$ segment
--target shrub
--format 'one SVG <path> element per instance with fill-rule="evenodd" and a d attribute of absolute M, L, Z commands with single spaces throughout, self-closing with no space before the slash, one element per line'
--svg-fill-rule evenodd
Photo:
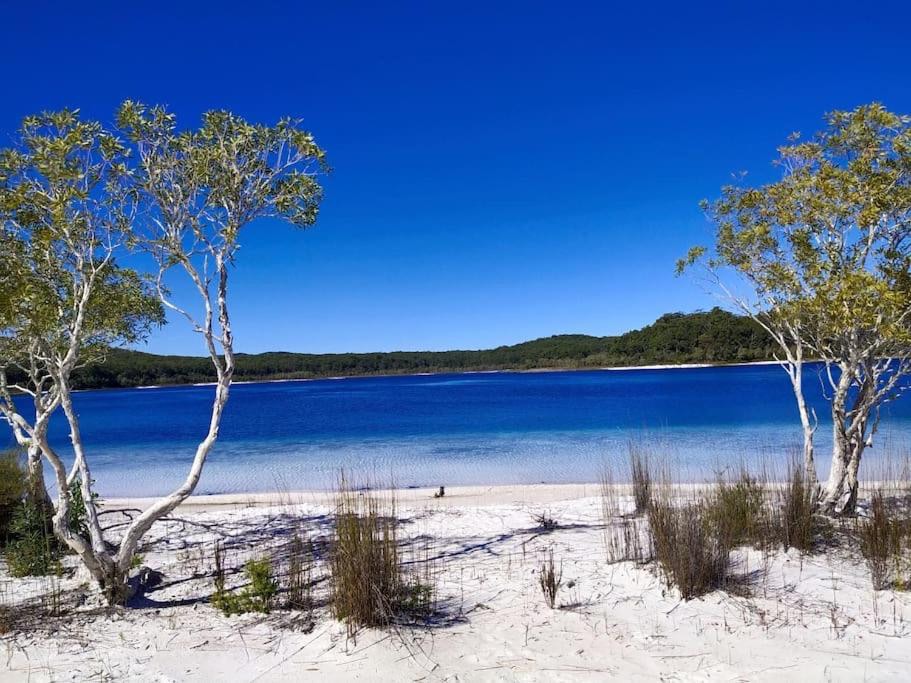
<path fill-rule="evenodd" d="M 369 492 L 358 492 L 349 487 L 343 474 L 336 492 L 336 509 L 330 561 L 332 609 L 336 617 L 346 622 L 349 636 L 353 636 L 359 627 L 386 626 L 402 616 L 426 615 L 431 610 L 433 586 L 419 579 L 416 573 L 409 574 L 401 558 L 394 495 L 384 500 Z"/>
<path fill-rule="evenodd" d="M 248 585 L 238 592 L 225 591 L 223 557 L 217 549 L 216 554 L 216 590 L 212 600 L 214 605 L 223 611 L 227 615 L 254 612 L 267 613 L 271 610 L 275 596 L 278 590 L 278 584 L 273 578 L 271 561 L 267 558 L 251 559 L 245 564 L 244 572 Z"/>
<path fill-rule="evenodd" d="M 552 550 L 543 562 L 539 574 L 539 583 L 541 590 L 546 602 L 551 609 L 555 609 L 557 596 L 559 591 L 562 586 L 562 565 L 557 569 L 555 565 Z"/>
<path fill-rule="evenodd" d="M 706 511 L 705 504 L 700 502 L 675 507 L 669 500 L 655 498 L 651 501 L 647 510 L 652 539 L 654 553 L 668 587 L 676 587 L 685 601 L 699 596 L 724 585 L 730 565 L 730 548 L 725 534 L 714 524 Z"/>
<path fill-rule="evenodd" d="M 21 462 L 21 455 L 16 449 L 0 453 L 0 547 L 4 547 L 10 538 L 10 528 L 15 511 L 19 508 L 26 491 L 26 482 L 27 476 Z"/>
<path fill-rule="evenodd" d="M 647 511 L 652 491 L 652 480 L 649 459 L 647 454 L 632 442 L 629 446 L 630 466 L 630 475 L 635 506 L 635 514 L 641 514 Z"/>
<path fill-rule="evenodd" d="M 6 547 L 6 559 L 10 574 L 17 577 L 49 575 L 60 572 L 60 550 L 50 525 L 50 517 L 46 504 L 42 501 L 28 497 L 21 502 L 14 512 L 10 527 L 11 540 Z"/>
<path fill-rule="evenodd" d="M 874 589 L 881 590 L 889 587 L 892 583 L 889 576 L 893 570 L 897 573 L 901 573 L 902 545 L 906 530 L 902 520 L 896 518 L 887 504 L 881 491 L 877 490 L 872 495 L 869 520 L 857 522 L 857 530 L 860 543 L 860 548 L 869 568 Z"/>

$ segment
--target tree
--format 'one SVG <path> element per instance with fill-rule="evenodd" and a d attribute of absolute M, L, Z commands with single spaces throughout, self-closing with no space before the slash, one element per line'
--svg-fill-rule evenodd
<path fill-rule="evenodd" d="M 2 381 L 2 411 L 27 442 L 36 444 L 54 470 L 58 492 L 54 530 L 79 556 L 111 604 L 123 603 L 129 595 L 127 580 L 140 539 L 158 521 L 193 493 L 218 433 L 235 366 L 229 307 L 229 276 L 238 248 L 241 229 L 262 218 L 281 218 L 302 228 L 314 224 L 323 192 L 315 176 L 327 170 L 324 153 L 296 121 L 286 119 L 271 127 L 253 125 L 227 112 L 208 112 L 196 131 L 178 131 L 174 117 L 164 110 L 126 101 L 118 113 L 118 124 L 129 143 L 71 111 L 28 118 L 23 126 L 21 150 L 6 150 L 0 158 L 0 203 L 4 223 L 3 243 L 16 258 L 0 269 L 0 293 L 7 295 L 0 311 L 6 362 L 24 372 L 26 383 L 14 385 Z M 208 430 L 198 446 L 183 484 L 133 519 L 116 545 L 100 528 L 88 459 L 72 397 L 72 372 L 89 360 L 98 361 L 111 345 L 138 341 L 163 317 L 163 306 L 186 318 L 203 339 L 217 378 Z M 69 475 L 60 456 L 47 441 L 47 431 L 27 421 L 18 410 L 10 391 L 18 389 L 45 403 L 42 415 L 61 406 L 70 428 L 75 461 Z M 204 314 L 199 318 L 171 299 L 164 279 L 172 270 L 181 270 L 196 288 Z M 127 248 L 153 256 L 158 267 L 151 281 L 117 265 L 115 258 Z M 70 483 L 78 476 L 86 523 L 85 534 L 67 527 Z M 39 370 L 33 375 L 22 357 Z"/>
<path fill-rule="evenodd" d="M 207 112 L 198 130 L 178 131 L 175 117 L 162 108 L 127 101 L 121 106 L 116 120 L 136 152 L 136 170 L 131 182 L 142 207 L 133 234 L 136 248 L 154 257 L 158 267 L 155 286 L 162 304 L 187 320 L 202 339 L 217 376 L 208 430 L 197 447 L 184 482 L 166 496 L 153 503 L 129 524 L 113 557 L 111 602 L 124 600 L 123 586 L 140 539 L 156 521 L 167 515 L 191 495 L 199 481 L 206 460 L 217 438 L 235 367 L 234 342 L 229 311 L 229 275 L 238 250 L 240 231 L 261 218 L 279 218 L 301 228 L 314 224 L 323 192 L 316 175 L 328 170 L 324 153 L 311 134 L 300 129 L 299 122 L 285 118 L 273 126 L 254 125 L 228 112 Z M 183 272 L 197 292 L 202 310 L 201 318 L 171 299 L 164 279 L 175 269 Z M 74 434 L 78 430 L 71 419 Z"/>
<path fill-rule="evenodd" d="M 0 234 L 5 257 L 0 277 L 0 410 L 11 426 L 17 441 L 28 449 L 30 488 L 46 500 L 41 455 L 51 463 L 58 490 L 53 522 L 55 533 L 77 554 L 100 584 L 108 572 L 104 562 L 106 549 L 94 505 L 86 505 L 88 523 L 85 535 L 69 527 L 72 484 L 78 480 L 82 500 L 91 502 L 92 477 L 77 427 L 71 434 L 75 457 L 70 472 L 46 438 L 50 417 L 61 406 L 68 417 L 75 415 L 71 394 L 72 373 L 87 363 L 99 362 L 111 345 L 133 343 L 145 337 L 154 325 L 163 322 L 163 309 L 148 285 L 135 271 L 118 266 L 116 256 L 126 242 L 135 203 L 127 186 L 126 148 L 97 122 L 82 121 L 76 111 L 65 110 L 24 119 L 16 146 L 0 152 Z M 22 414 L 12 395 L 17 391 L 31 398 L 36 415 L 31 421 Z M 9 369 L 17 371 L 21 381 L 9 382 Z"/>
<path fill-rule="evenodd" d="M 812 453 L 813 430 L 806 427 L 808 414 L 800 383 L 801 367 L 807 355 L 824 362 L 821 379 L 828 394 L 833 423 L 833 449 L 828 480 L 820 496 L 824 511 L 850 513 L 856 505 L 860 461 L 878 429 L 881 406 L 902 394 L 911 359 L 911 118 L 888 112 L 882 105 L 874 104 L 828 114 L 826 128 L 806 142 L 795 133 L 779 151 L 780 180 L 759 187 L 727 186 L 716 202 L 704 205 L 716 228 L 714 251 L 696 247 L 679 265 L 679 269 L 702 259 L 729 299 L 759 322 L 781 347 L 799 405 L 805 432 L 805 453 Z M 748 287 L 748 295 L 740 297 L 720 281 L 723 271 L 733 271 Z"/>

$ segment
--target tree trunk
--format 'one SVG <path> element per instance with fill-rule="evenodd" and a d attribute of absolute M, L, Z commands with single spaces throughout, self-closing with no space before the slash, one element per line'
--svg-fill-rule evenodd
<path fill-rule="evenodd" d="M 827 514 L 849 515 L 855 513 L 858 496 L 859 486 L 858 474 L 860 463 L 865 444 L 861 438 L 850 438 L 836 426 L 835 430 L 831 468 L 829 478 L 820 504 L 823 512 Z"/>
<path fill-rule="evenodd" d="M 47 491 L 46 484 L 44 477 L 43 456 L 40 446 L 33 441 L 29 445 L 27 449 L 27 477 L 28 495 L 34 500 L 41 503 L 47 510 L 53 510 L 53 503 Z"/>

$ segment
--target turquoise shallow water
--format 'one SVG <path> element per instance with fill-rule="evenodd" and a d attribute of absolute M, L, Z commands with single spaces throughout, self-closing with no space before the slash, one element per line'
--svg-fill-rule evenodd
<path fill-rule="evenodd" d="M 696 477 L 744 459 L 784 463 L 788 453 L 800 446 L 800 430 L 787 377 L 777 365 L 650 370 L 462 374 L 357 378 L 234 385 L 217 446 L 206 466 L 199 493 L 323 488 L 331 484 L 342 466 L 383 479 L 392 476 L 400 486 L 499 483 L 560 483 L 597 481 L 605 461 L 625 462 L 628 441 L 644 443 Z M 207 423 L 213 387 L 194 386 L 79 392 L 75 400 L 98 488 L 106 495 L 158 495 L 181 482 Z M 903 451 L 911 436 L 911 398 L 887 406 L 871 460 Z M 807 382 L 821 418 L 826 412 L 815 370 L 807 369 Z M 68 433 L 62 417 L 53 424 L 52 441 L 67 452 Z M 830 443 L 830 424 L 822 418 L 817 445 L 822 453 Z"/>

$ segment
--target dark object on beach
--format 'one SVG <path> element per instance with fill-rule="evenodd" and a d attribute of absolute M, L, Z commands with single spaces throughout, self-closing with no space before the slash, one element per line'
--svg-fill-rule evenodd
<path fill-rule="evenodd" d="M 558 528 L 559 524 L 546 510 L 540 513 L 532 515 L 532 518 L 535 524 L 541 529 L 545 531 L 551 531 Z"/>
<path fill-rule="evenodd" d="M 441 498 L 445 496 L 445 488 L 444 486 L 440 486 L 438 492 L 434 494 L 434 498 Z"/>
<path fill-rule="evenodd" d="M 163 573 L 147 567 L 142 567 L 139 572 L 138 577 L 138 584 L 143 590 L 154 588 L 160 585 L 163 581 L 164 577 Z"/>

